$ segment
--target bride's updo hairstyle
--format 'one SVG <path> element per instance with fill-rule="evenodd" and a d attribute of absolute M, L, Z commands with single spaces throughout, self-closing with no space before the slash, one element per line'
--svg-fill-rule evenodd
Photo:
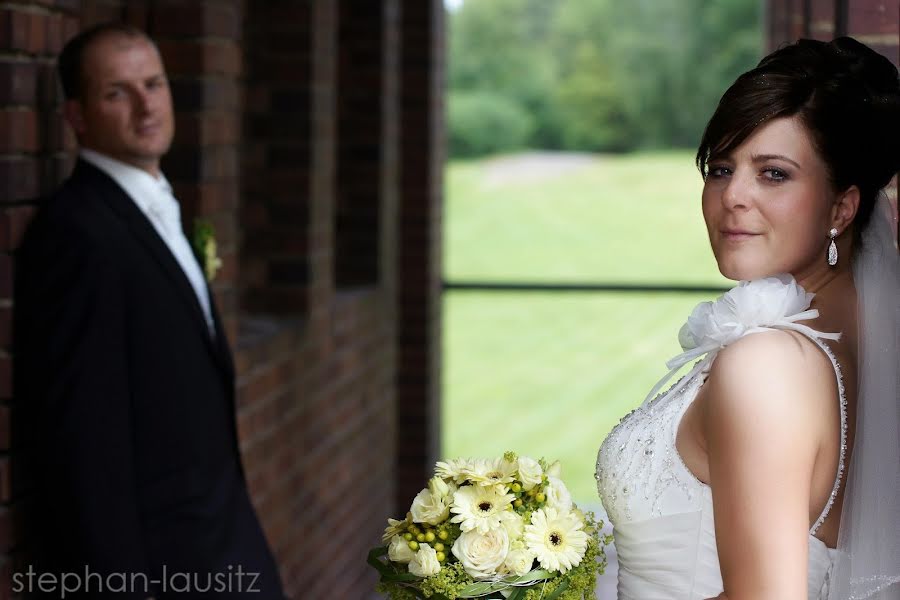
<path fill-rule="evenodd" d="M 826 165 L 833 189 L 838 193 L 856 184 L 860 191 L 860 204 L 854 223 L 854 236 L 856 243 L 870 217 L 878 194 L 900 168 L 900 85 L 897 68 L 885 57 L 850 37 L 842 37 L 829 42 L 804 39 L 779 49 L 762 59 L 756 68 L 741 75 L 723 95 L 703 134 L 696 156 L 696 165 L 705 179 L 708 174 L 708 162 L 728 155 L 761 125 L 776 118 L 797 116 L 805 126 L 818 153 Z"/>

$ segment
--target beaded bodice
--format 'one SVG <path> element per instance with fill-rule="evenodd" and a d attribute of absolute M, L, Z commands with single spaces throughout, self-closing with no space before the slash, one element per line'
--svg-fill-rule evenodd
<path fill-rule="evenodd" d="M 805 334 L 825 352 L 834 366 L 839 394 L 841 421 L 841 447 L 838 469 L 830 497 L 823 511 L 810 530 L 809 599 L 824 598 L 836 553 L 813 536 L 830 511 L 842 480 L 846 447 L 846 401 L 840 367 L 832 351 L 821 339 L 837 337 L 815 331 L 795 322 L 818 314 L 807 310 L 811 297 L 794 284 L 786 289 L 776 286 L 755 290 L 758 302 L 779 302 L 793 294 L 803 300 L 791 307 L 789 301 L 777 315 L 766 315 L 763 322 L 755 321 L 739 309 L 722 311 L 712 303 L 705 303 L 695 310 L 691 320 L 681 334 L 685 354 L 668 363 L 674 371 L 694 359 L 704 355 L 689 372 L 665 392 L 648 397 L 639 407 L 624 417 L 605 439 L 598 454 L 596 477 L 599 495 L 614 528 L 619 566 L 619 598 L 705 598 L 717 596 L 723 590 L 716 547 L 711 488 L 697 479 L 683 462 L 676 449 L 675 442 L 679 423 L 705 381 L 718 350 L 744 335 L 767 329 L 791 329 Z M 727 321 L 730 325 L 713 333 L 709 332 Z M 744 294 L 744 304 L 754 295 Z"/>

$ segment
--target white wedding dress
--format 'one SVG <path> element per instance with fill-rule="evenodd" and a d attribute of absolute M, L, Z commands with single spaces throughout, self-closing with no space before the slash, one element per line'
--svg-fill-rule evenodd
<path fill-rule="evenodd" d="M 700 303 L 678 336 L 686 352 L 669 362 L 670 375 L 692 360 L 703 357 L 691 371 L 663 394 L 652 396 L 667 378 L 660 383 L 637 410 L 624 417 L 603 442 L 598 455 L 596 477 L 601 500 L 613 527 L 618 563 L 618 600 L 688 600 L 714 598 L 723 591 L 715 534 L 711 488 L 697 479 L 685 465 L 674 446 L 678 425 L 703 384 L 718 350 L 743 336 L 768 329 L 787 329 L 803 333 L 819 346 L 833 363 L 838 385 L 842 427 L 841 456 L 829 502 L 809 532 L 808 599 L 824 600 L 828 595 L 830 579 L 841 554 L 813 536 L 829 512 L 842 480 L 846 442 L 846 402 L 839 363 L 823 339 L 837 339 L 837 335 L 817 332 L 797 322 L 816 317 L 819 312 L 808 309 L 812 294 L 806 294 L 789 275 L 743 283 L 714 302 Z"/>

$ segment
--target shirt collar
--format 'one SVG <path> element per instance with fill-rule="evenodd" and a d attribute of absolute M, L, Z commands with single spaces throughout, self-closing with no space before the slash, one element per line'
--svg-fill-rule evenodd
<path fill-rule="evenodd" d="M 87 148 L 80 148 L 79 156 L 111 177 L 132 199 L 146 214 L 154 202 L 164 201 L 177 202 L 172 196 L 172 187 L 161 171 L 158 178 L 141 169 Z"/>

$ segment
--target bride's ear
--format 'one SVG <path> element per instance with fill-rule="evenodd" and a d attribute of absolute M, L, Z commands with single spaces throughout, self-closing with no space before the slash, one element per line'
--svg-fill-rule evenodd
<path fill-rule="evenodd" d="M 860 200 L 860 190 L 856 185 L 852 185 L 837 197 L 832 208 L 831 223 L 833 227 L 838 229 L 839 233 L 843 233 L 850 225 L 853 221 L 858 211 Z"/>

